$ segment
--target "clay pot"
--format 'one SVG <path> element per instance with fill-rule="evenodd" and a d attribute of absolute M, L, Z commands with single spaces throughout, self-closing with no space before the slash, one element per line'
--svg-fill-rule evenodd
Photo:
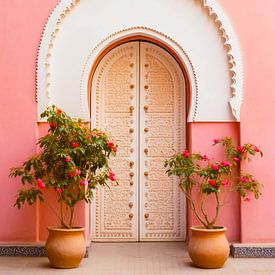
<path fill-rule="evenodd" d="M 85 255 L 86 249 L 86 245 L 84 237 L 84 228 L 80 228 L 64 229 L 52 227 L 48 227 L 49 234 L 48 238 L 46 242 L 45 250 L 50 262 L 51 266 L 57 268 L 73 268 L 78 267 L 81 261 Z"/>
<path fill-rule="evenodd" d="M 225 227 L 216 227 L 213 229 L 206 229 L 203 227 L 191 227 L 191 235 L 190 240 L 188 246 L 188 251 L 194 265 L 204 268 L 220 268 L 223 266 L 229 255 L 229 244 L 225 235 L 226 229 Z"/>

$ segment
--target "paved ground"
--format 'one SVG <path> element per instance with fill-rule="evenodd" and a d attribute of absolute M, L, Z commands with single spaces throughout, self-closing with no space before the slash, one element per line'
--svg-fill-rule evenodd
<path fill-rule="evenodd" d="M 193 267 L 190 262 L 184 243 L 115 243 L 106 243 L 102 244 L 98 243 L 93 243 L 91 249 L 91 254 L 88 259 L 84 259 L 79 268 L 66 270 L 56 269 L 50 268 L 48 262 L 47 258 L 11 257 L 0 257 L 0 274 L 6 275 L 21 274 L 31 275 L 35 274 L 40 275 L 56 274 L 107 275 L 171 275 L 206 274 L 221 275 L 226 274 L 235 275 L 239 274 L 246 275 L 254 274 L 275 275 L 275 258 L 271 259 L 239 259 L 229 258 L 223 269 L 211 270 L 206 270 Z"/>

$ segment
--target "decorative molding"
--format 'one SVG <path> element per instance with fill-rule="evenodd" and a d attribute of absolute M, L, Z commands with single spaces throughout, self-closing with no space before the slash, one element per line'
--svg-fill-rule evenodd
<path fill-rule="evenodd" d="M 189 56 L 183 48 L 179 43 L 169 36 L 161 32 L 148 27 L 142 26 L 136 26 L 123 29 L 111 34 L 107 37 L 100 41 L 89 53 L 86 59 L 83 67 L 82 74 L 80 82 L 80 94 L 82 115 L 85 117 L 86 115 L 82 112 L 85 108 L 87 98 L 86 97 L 87 92 L 87 88 L 84 84 L 88 83 L 89 76 L 92 64 L 94 60 L 93 55 L 98 56 L 97 52 L 102 52 L 106 47 L 106 45 L 110 45 L 114 41 L 120 40 L 128 36 L 132 36 L 136 34 L 142 34 L 146 36 L 152 36 L 158 40 L 164 42 L 174 49 L 179 55 L 181 50 L 181 56 L 188 72 L 189 76 L 193 78 L 193 82 L 191 78 L 190 80 L 192 87 L 192 91 L 194 99 L 194 109 L 193 116 L 189 119 L 194 122 L 196 117 L 198 106 L 198 87 L 196 75 L 194 67 L 191 60 Z M 167 44 L 167 40 L 169 41 Z"/>
<path fill-rule="evenodd" d="M 52 84 L 51 80 L 52 78 L 51 72 L 52 64 L 52 50 L 56 47 L 54 43 L 59 33 L 62 24 L 67 17 L 82 0 L 61 0 L 49 17 L 45 26 L 43 32 L 38 53 L 37 64 L 36 82 L 37 90 L 36 99 L 38 103 L 38 114 L 43 111 L 46 107 L 52 103 L 52 92 L 51 88 Z M 199 0 L 202 6 L 213 21 L 220 34 L 223 41 L 224 47 L 228 62 L 228 66 L 231 82 L 230 84 L 231 96 L 229 100 L 229 104 L 233 115 L 238 122 L 240 119 L 240 107 L 242 102 L 243 82 L 243 75 L 242 60 L 239 45 L 236 36 L 229 20 L 224 12 L 216 0 Z M 86 65 L 90 65 L 89 61 L 92 55 L 105 43 L 109 40 L 121 35 L 125 32 L 131 32 L 138 31 L 138 29 L 154 32 L 159 36 L 162 36 L 176 44 L 184 53 L 188 61 L 192 68 L 192 73 L 194 80 L 194 90 L 192 96 L 191 108 L 188 121 L 224 121 L 217 118 L 208 120 L 202 112 L 197 118 L 198 110 L 205 107 L 199 107 L 200 97 L 200 89 L 198 83 L 198 79 L 195 73 L 194 65 L 192 64 L 191 59 L 183 50 L 183 46 L 167 35 L 162 32 L 146 26 L 131 26 L 115 32 L 99 42 L 90 52 L 84 64 L 79 86 L 80 92 L 80 106 L 76 106 L 82 118 L 89 120 L 89 116 L 87 100 L 87 83 L 82 81 L 87 79 L 86 75 L 90 68 Z M 226 121 L 233 121 L 228 118 Z M 204 102 L 205 98 L 200 100 Z M 195 2 L 198 0 L 192 0 Z"/>
<path fill-rule="evenodd" d="M 51 96 L 50 92 L 51 80 L 51 64 L 50 60 L 52 56 L 51 52 L 54 46 L 54 42 L 57 36 L 60 29 L 61 24 L 74 8 L 79 4 L 81 0 L 61 0 L 56 6 L 49 16 L 43 29 L 42 34 L 40 41 L 39 46 L 36 63 L 36 102 L 40 101 L 39 100 L 39 95 L 38 93 L 39 89 L 45 90 L 46 95 L 48 100 L 46 107 L 50 105 Z M 43 70 L 42 73 L 39 74 L 39 70 Z"/>
<path fill-rule="evenodd" d="M 238 42 L 228 18 L 224 13 L 215 0 L 201 0 L 203 7 L 207 10 L 208 14 L 214 21 L 221 34 L 224 44 L 224 48 L 226 52 L 228 61 L 228 66 L 230 74 L 231 80 L 231 98 L 229 102 L 232 112 L 237 121 L 241 120 L 240 119 L 240 109 L 243 99 L 243 70 L 241 62 L 241 53 Z M 238 95 L 236 91 L 240 91 Z"/>

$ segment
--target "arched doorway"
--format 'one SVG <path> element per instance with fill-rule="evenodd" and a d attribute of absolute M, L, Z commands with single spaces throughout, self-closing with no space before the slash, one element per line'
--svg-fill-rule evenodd
<path fill-rule="evenodd" d="M 186 123 L 186 88 L 184 75 L 178 63 L 170 53 L 156 44 L 144 41 L 130 41 L 117 46 L 106 53 L 99 63 L 93 75 L 91 89 L 91 108 L 92 126 L 106 131 L 119 146 L 117 157 L 110 163 L 119 178 L 120 186 L 112 186 L 110 190 L 106 189 L 99 189 L 94 198 L 92 226 L 92 240 L 97 241 L 174 241 L 185 240 L 185 225 L 186 215 L 184 198 L 178 187 L 178 180 L 169 178 L 165 175 L 164 160 L 175 152 L 184 148 L 186 141 L 185 133 Z"/>

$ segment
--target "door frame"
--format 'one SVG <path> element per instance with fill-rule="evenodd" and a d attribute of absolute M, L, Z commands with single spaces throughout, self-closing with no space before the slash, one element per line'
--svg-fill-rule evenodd
<path fill-rule="evenodd" d="M 91 99 L 93 78 L 97 68 L 104 56 L 116 47 L 126 43 L 135 41 L 140 42 L 148 42 L 160 47 L 169 53 L 175 60 L 178 64 L 183 74 L 184 83 L 185 87 L 185 125 L 185 147 L 189 149 L 189 135 L 190 131 L 189 126 L 188 119 L 189 110 L 191 102 L 191 81 L 183 63 L 180 58 L 178 54 L 171 48 L 162 42 L 156 39 L 142 35 L 132 35 L 134 36 L 127 37 L 116 41 L 104 49 L 94 62 L 90 71 L 88 82 L 88 97 L 87 95 L 90 115 L 91 119 L 93 117 L 92 112 L 92 104 Z M 187 230 L 189 222 L 189 216 L 188 214 L 190 210 L 186 199 L 184 197 L 185 211 L 186 231 L 185 235 L 186 241 L 188 236 L 188 230 Z M 92 217 L 91 219 L 92 212 L 90 207 L 90 213 L 89 217 L 90 221 L 89 227 L 90 235 L 92 231 Z M 90 122 L 90 128 L 92 125 L 92 119 Z M 140 236 L 137 237 L 140 239 Z M 140 240 L 137 241 L 140 242 Z"/>
<path fill-rule="evenodd" d="M 96 69 L 98 66 L 100 62 L 106 54 L 116 47 L 125 43 L 127 43 L 133 41 L 140 41 L 149 42 L 154 44 L 162 48 L 168 52 L 175 59 L 179 65 L 183 73 L 185 81 L 186 93 L 186 122 L 187 124 L 188 113 L 189 115 L 189 110 L 191 102 L 191 91 L 190 78 L 181 59 L 177 53 L 173 49 L 169 47 L 161 41 L 154 38 L 142 35 L 132 35 L 134 36 L 126 37 L 114 42 L 110 45 L 105 48 L 97 58 L 93 64 L 91 68 L 88 80 L 88 90 L 87 88 L 88 96 L 88 102 L 90 114 L 90 117 L 92 117 L 91 110 L 91 96 L 92 82 Z M 189 147 L 188 138 L 187 140 L 188 135 L 187 130 L 188 132 L 188 127 L 186 127 L 186 147 L 188 148 Z"/>

